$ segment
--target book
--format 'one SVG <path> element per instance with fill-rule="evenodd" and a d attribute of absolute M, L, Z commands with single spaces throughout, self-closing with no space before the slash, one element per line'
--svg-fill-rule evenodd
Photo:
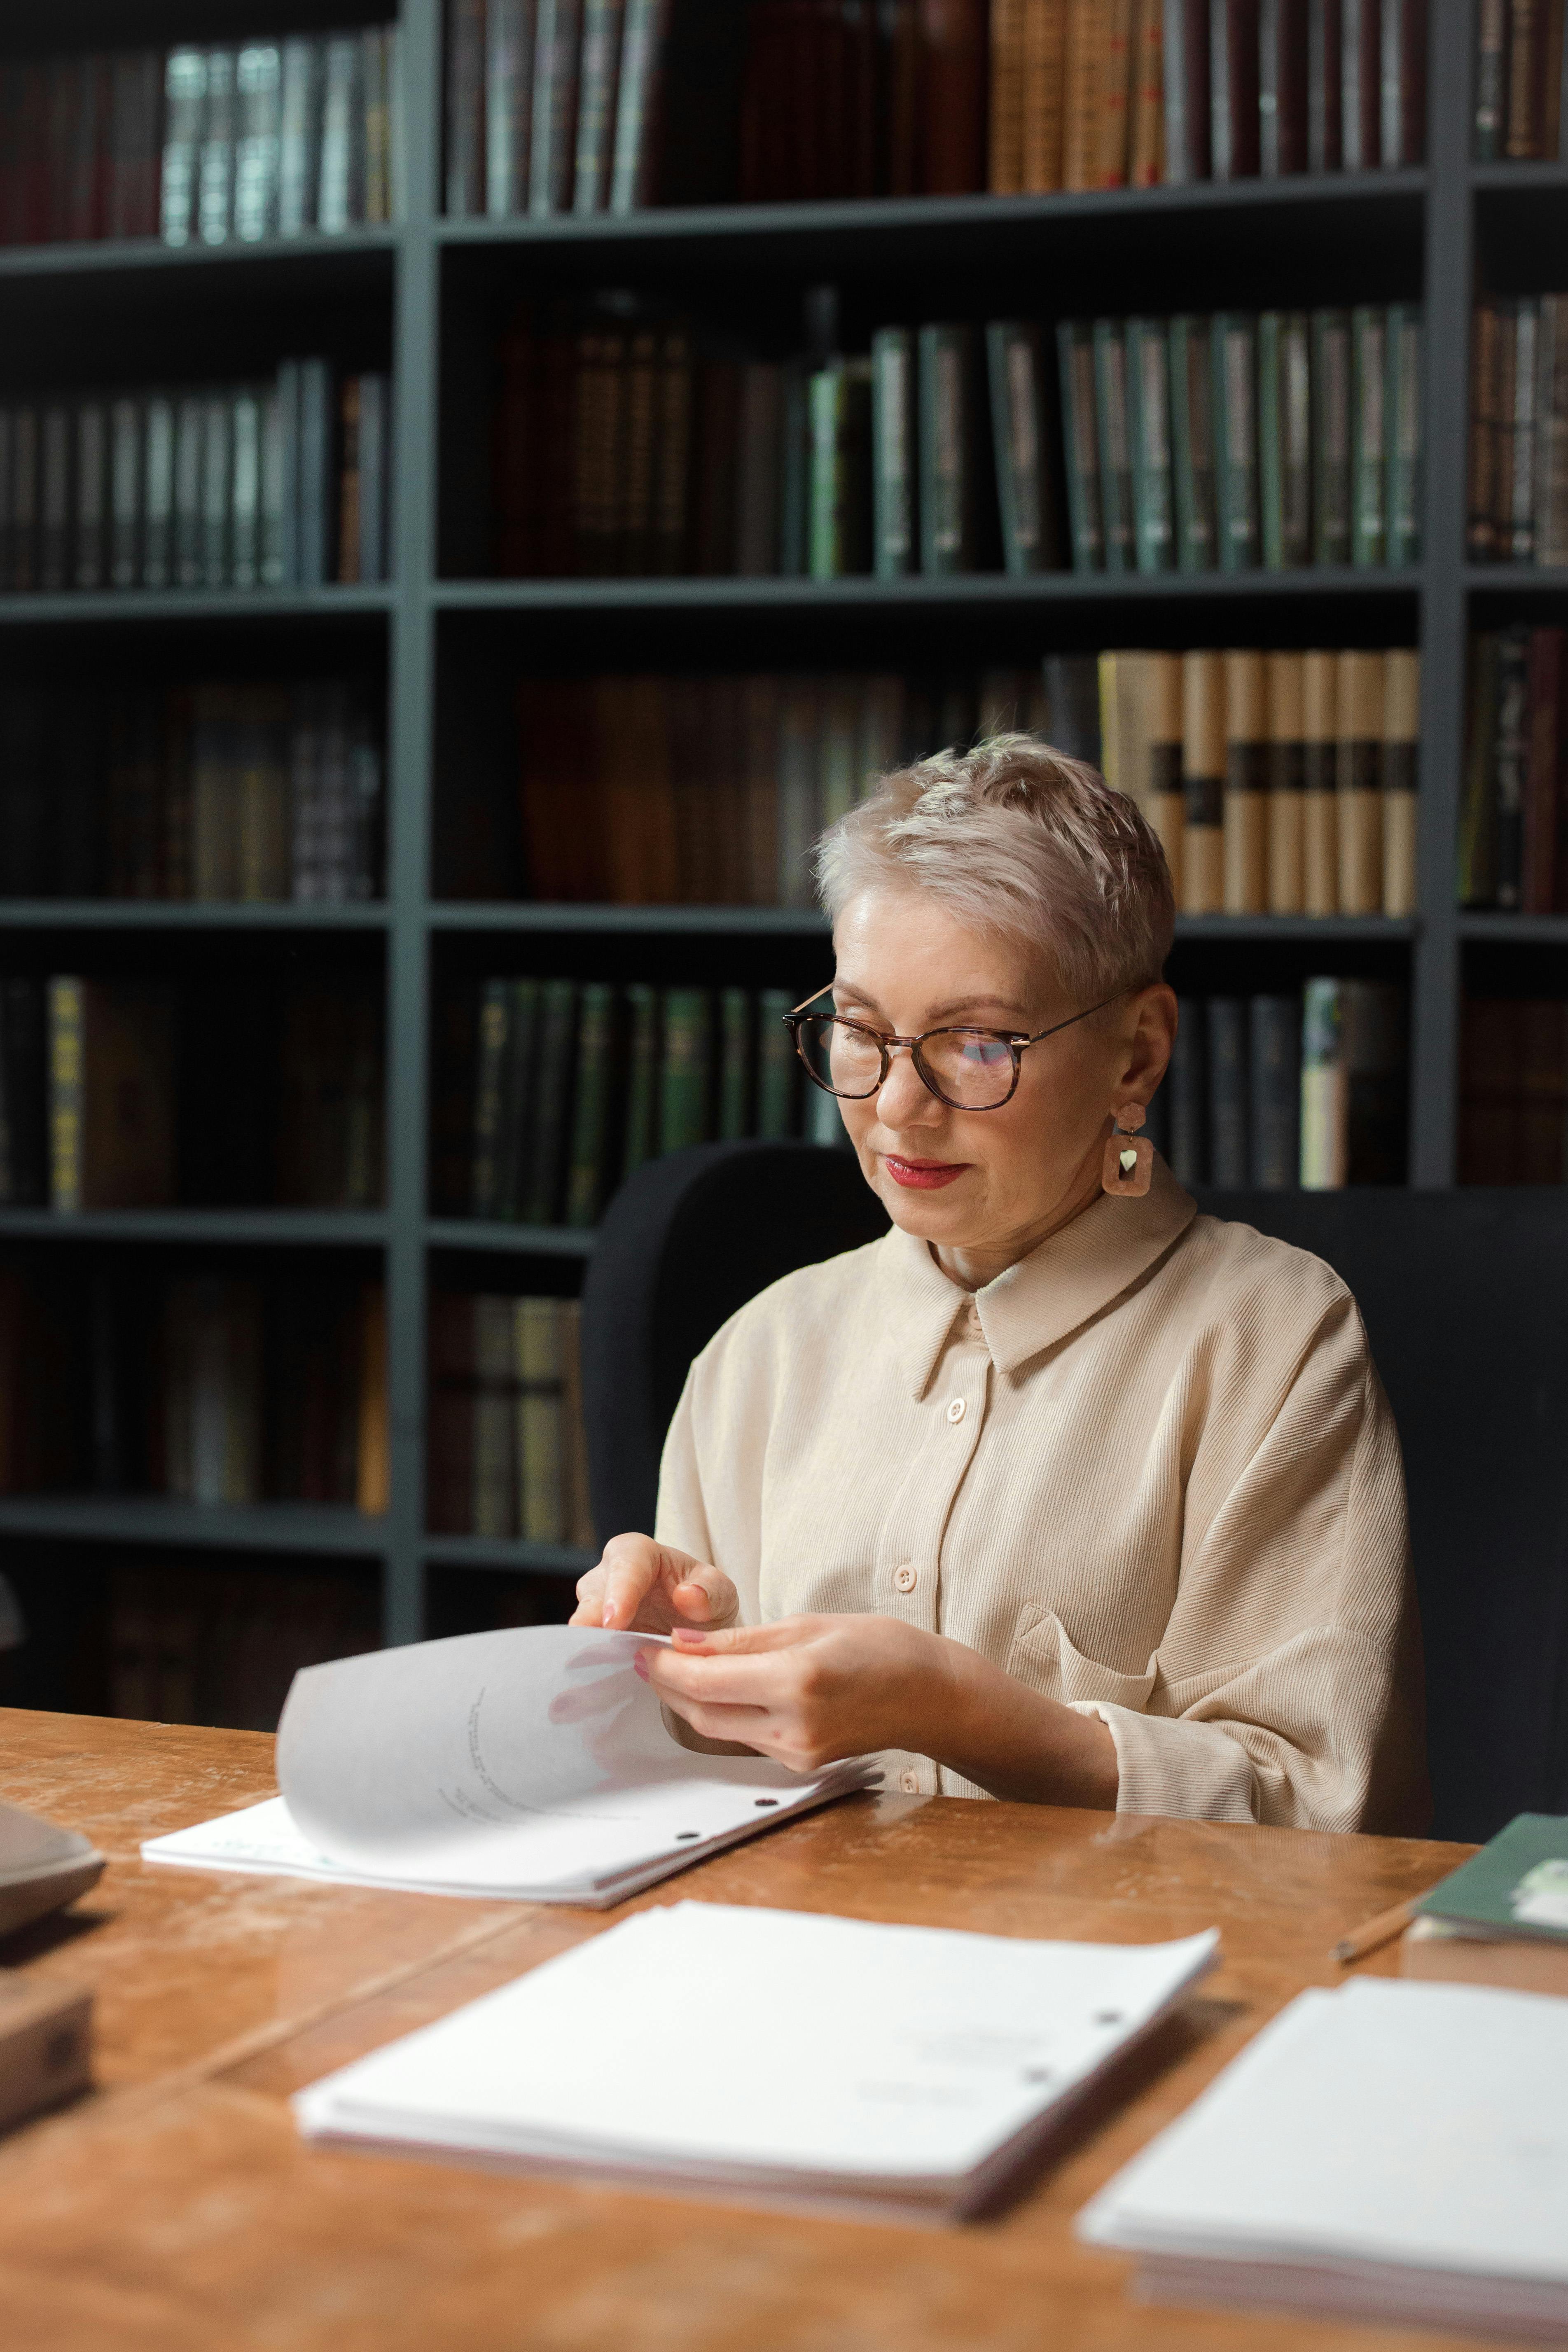
<path fill-rule="evenodd" d="M 664 51 L 668 32 L 670 0 L 626 0 L 608 209 L 622 215 L 651 203 L 656 165 Z"/>
<path fill-rule="evenodd" d="M 1306 982 L 1302 1024 L 1301 1182 L 1304 1189 L 1335 1189 L 1347 1184 L 1403 1182 L 1405 1173 L 1405 1083 L 1403 1003 L 1400 990 L 1390 982 L 1312 978 Z"/>
<path fill-rule="evenodd" d="M 1163 29 L 1164 0 L 1132 0 L 1130 36 L 1127 179 L 1130 186 L 1147 187 L 1159 184 L 1164 176 L 1165 132 Z"/>
<path fill-rule="evenodd" d="M 1415 1916 L 1504 1937 L 1568 1944 L 1568 1839 L 1561 1818 L 1525 1812 L 1515 1817 L 1475 1854 L 1415 1901 Z"/>
<path fill-rule="evenodd" d="M 1351 313 L 1352 404 L 1351 484 L 1352 561 L 1356 566 L 1381 565 L 1388 559 L 1387 525 L 1388 520 L 1386 406 L 1387 373 L 1387 314 L 1374 306 L 1360 306 Z"/>
<path fill-rule="evenodd" d="M 1470 641 L 1467 735 L 1457 864 L 1457 895 L 1460 907 L 1489 907 L 1495 901 L 1498 864 L 1498 813 L 1495 788 L 1494 758 L 1499 693 L 1500 636 L 1496 631 L 1473 634 Z"/>
<path fill-rule="evenodd" d="M 307 2138 L 464 2148 L 475 2160 L 698 2189 L 722 2175 L 742 2197 L 824 2197 L 873 2214 L 965 2212 L 994 2198 L 1090 2083 L 1153 2028 L 1213 1962 L 1213 1935 L 1145 1948 L 1052 1944 L 688 1901 L 626 1920 L 529 1976 L 299 2095 L 295 2116 Z M 741 2057 L 716 2092 L 698 2091 L 627 2025 L 612 2028 L 608 2095 L 584 2105 L 584 2029 L 590 2017 L 632 2018 L 624 1987 L 650 1986 L 659 1999 L 698 1975 L 715 1983 L 727 2037 L 738 2032 L 743 1986 L 763 1988 L 780 2016 L 828 2013 L 830 1987 L 840 1996 L 826 2033 L 786 2025 L 773 2039 L 740 2038 Z M 914 2021 L 946 2011 L 963 1982 L 1019 2048 L 1038 2055 L 1037 1999 L 1047 2000 L 1057 2028 L 1050 2069 L 1030 2066 L 1004 2079 L 970 2049 L 922 2035 Z M 497 2048 L 534 2053 L 528 2065 L 495 2070 Z M 785 1987 L 810 2010 L 782 2007 Z M 909 2110 L 932 2119 L 914 2131 Z"/>
<path fill-rule="evenodd" d="M 973 402 L 973 360 L 972 331 L 965 326 L 925 325 L 918 335 L 918 404 L 920 433 L 920 469 L 918 502 L 921 572 L 952 575 L 974 567 Z"/>
<path fill-rule="evenodd" d="M 1164 320 L 1131 319 L 1127 322 L 1125 360 L 1128 430 L 1131 458 L 1132 500 L 1136 567 L 1141 573 L 1156 573 L 1176 567 L 1176 522 L 1171 449 L 1171 416 L 1168 333 Z"/>
<path fill-rule="evenodd" d="M 237 94 L 236 82 L 238 51 L 232 47 L 211 47 L 206 53 L 205 92 L 197 148 L 195 201 L 195 236 L 203 245 L 218 246 L 229 241 L 233 233 L 234 170 L 237 123 Z"/>
<path fill-rule="evenodd" d="M 1394 916 L 1413 916 L 1417 907 L 1417 830 L 1420 719 L 1420 655 L 1411 650 L 1392 647 L 1384 656 L 1384 699 L 1382 757 L 1383 821 L 1382 856 L 1383 912 Z M 1553 814 L 1540 821 L 1543 838 L 1538 851 L 1549 877 L 1554 869 L 1556 824 L 1554 788 L 1555 719 L 1551 727 L 1552 751 L 1542 754 L 1542 788 Z M 1553 885 L 1548 879 L 1544 885 L 1549 904 Z M 1549 656 L 1543 656 L 1542 678 L 1548 674 Z M 1531 872 L 1527 844 L 1526 874 Z M 1532 737 L 1531 760 L 1537 758 Z"/>
<path fill-rule="evenodd" d="M 1267 710 L 1265 656 L 1261 653 L 1228 651 L 1224 655 L 1226 748 L 1224 797 L 1224 911 L 1252 915 L 1268 909 L 1270 758 Z"/>
<path fill-rule="evenodd" d="M 1423 362 L 1423 334 L 1420 311 L 1406 305 L 1394 305 L 1388 310 L 1386 330 L 1387 382 L 1384 401 L 1386 520 L 1385 524 L 1385 560 L 1394 567 L 1419 562 L 1422 544 L 1421 517 L 1423 491 L 1421 414 Z"/>
<path fill-rule="evenodd" d="M 1094 402 L 1096 417 L 1105 570 L 1116 575 L 1136 570 L 1138 552 L 1133 508 L 1133 467 L 1129 400 L 1127 348 L 1118 321 L 1100 318 L 1092 327 Z"/>
<path fill-rule="evenodd" d="M 1568 1994 L 1568 1955 L 1552 1943 L 1489 1934 L 1424 1916 L 1414 1920 L 1400 1940 L 1401 1976 L 1406 1979 L 1488 1985 L 1509 1990 L 1552 1995 L 1560 1999 Z"/>
<path fill-rule="evenodd" d="M 436 1892 L 462 1892 L 604 1907 L 738 1840 L 868 1783 L 868 1768 L 857 1761 L 805 1779 L 763 1759 L 695 1756 L 666 1730 L 657 1697 L 631 1669 L 637 1654 L 660 1638 L 554 1625 L 432 1642 L 307 1668 L 295 1677 L 279 1729 L 279 1797 L 143 1845 L 144 1860 L 178 1866 L 229 1869 Z M 531 1800 L 497 1804 L 498 1771 L 508 1787 L 532 1790 Z M 454 1833 L 443 1788 L 460 1790 L 462 1828 Z M 560 1699 L 588 1695 L 598 1703 L 589 1719 Z M 351 1722 L 359 1761 L 342 1745 Z M 609 1782 L 611 1805 L 592 1801 Z"/>
<path fill-rule="evenodd" d="M 278 232 L 280 159 L 281 51 L 276 43 L 255 42 L 240 47 L 236 62 L 237 116 L 234 161 L 233 231 L 237 242 L 257 242 Z"/>
<path fill-rule="evenodd" d="M 986 328 L 986 349 L 1004 565 L 1010 576 L 1023 577 L 1055 567 L 1058 560 L 1052 476 L 1049 463 L 1045 402 L 1045 357 L 1040 329 L 1023 321 L 991 321 Z"/>
<path fill-rule="evenodd" d="M 1220 912 L 1224 904 L 1224 832 L 1226 760 L 1225 671 L 1222 655 L 1199 650 L 1183 655 L 1183 748 L 1184 819 L 1182 861 L 1182 910 L 1189 915 Z"/>
<path fill-rule="evenodd" d="M 1162 58 L 1164 100 L 1164 175 L 1167 182 L 1184 184 L 1211 177 L 1211 89 L 1208 0 L 1163 0 Z"/>
<path fill-rule="evenodd" d="M 1305 719 L 1305 655 L 1274 652 L 1265 656 L 1268 736 L 1268 910 L 1272 914 L 1297 915 L 1306 911 L 1306 826 L 1307 746 Z"/>
<path fill-rule="evenodd" d="M 1383 842 L 1384 814 L 1382 768 L 1386 686 L 1384 656 L 1349 649 L 1340 654 L 1337 695 L 1339 738 L 1338 787 L 1339 911 L 1345 914 L 1370 914 L 1383 911 Z"/>
<path fill-rule="evenodd" d="M 1311 314 L 1310 403 L 1313 424 L 1313 562 L 1327 565 L 1347 565 L 1352 559 L 1352 417 L 1360 413 L 1352 409 L 1351 321 L 1348 312 L 1319 310 Z"/>
<path fill-rule="evenodd" d="M 616 96 L 624 26 L 625 0 L 584 0 L 581 34 L 580 89 L 574 170 L 573 209 L 581 215 L 607 208 L 614 154 Z"/>
<path fill-rule="evenodd" d="M 1479 163 L 1498 161 L 1501 153 L 1506 96 L 1508 0 L 1478 0 L 1474 77 L 1474 156 Z"/>
<path fill-rule="evenodd" d="M 535 215 L 570 210 L 573 192 L 578 94 L 580 0 L 537 0 L 528 207 Z"/>
<path fill-rule="evenodd" d="M 206 95 L 206 55 L 195 47 L 175 47 L 167 53 L 164 81 L 164 127 L 161 177 L 160 223 L 163 241 L 173 246 L 185 246 L 196 233 L 200 147 Z"/>
<path fill-rule="evenodd" d="M 1568 2325 L 1568 2278 L 1553 2181 L 1524 2154 L 1551 2126 L 1552 2084 L 1568 2043 L 1568 2012 L 1560 2002 L 1470 1985 L 1403 1983 L 1362 1977 L 1335 1990 L 1308 1990 L 1274 2018 L 1174 2126 L 1167 2128 L 1082 2211 L 1075 2227 L 1087 2243 L 1136 2253 L 1142 2291 L 1210 2305 L 1287 2306 L 1314 2315 L 1547 2336 Z"/>
<path fill-rule="evenodd" d="M 836 360 L 810 378 L 808 394 L 811 441 L 809 576 L 832 580 L 868 569 L 866 480 L 873 421 L 871 366 L 867 362 Z"/>
<path fill-rule="evenodd" d="M 1295 1190 L 1300 1181 L 1301 1006 L 1297 995 L 1257 995 L 1248 1005 L 1248 1182 L 1262 1190 Z"/>
<path fill-rule="evenodd" d="M 1382 162 L 1382 119 L 1380 9 L 1394 0 L 1341 0 L 1342 162 L 1345 171 L 1375 169 Z"/>
<path fill-rule="evenodd" d="M 1082 321 L 1059 323 L 1057 331 L 1062 410 L 1067 458 L 1066 478 L 1073 570 L 1083 572 L 1105 570 L 1105 532 L 1101 500 L 1095 383 L 1095 351 L 1092 327 Z"/>
<path fill-rule="evenodd" d="M 1310 322 L 1306 313 L 1266 312 L 1258 320 L 1258 415 L 1261 561 L 1268 570 L 1293 569 L 1311 562 L 1312 554 Z"/>
<path fill-rule="evenodd" d="M 988 186 L 994 194 L 1016 194 L 1024 189 L 1025 41 L 1028 0 L 993 0 L 990 27 L 989 56 L 990 68 Z"/>
<path fill-rule="evenodd" d="M 1068 0 L 1026 0 L 1022 66 L 1022 188 L 1028 193 L 1048 193 L 1063 186 L 1064 155 L 1063 150 Z"/>
<path fill-rule="evenodd" d="M 1259 16 L 1258 0 L 1210 0 L 1211 175 L 1217 181 L 1258 176 L 1260 160 Z"/>
<path fill-rule="evenodd" d="M 1170 321 L 1170 378 L 1173 464 L 1173 490 L 1178 567 L 1184 572 L 1207 571 L 1216 564 L 1218 545 L 1215 493 L 1213 379 L 1208 322 L 1204 320 L 1182 315 Z"/>
<path fill-rule="evenodd" d="M 68 1215 L 92 1209 L 168 1205 L 173 1201 L 174 1181 L 174 1005 L 170 992 L 160 985 L 61 976 L 49 979 L 47 994 L 50 1207 Z"/>
<path fill-rule="evenodd" d="M 1291 176 L 1310 169 L 1310 0 L 1261 0 L 1258 15 L 1259 171 L 1263 177 Z"/>
<path fill-rule="evenodd" d="M 1568 297 L 1546 294 L 1540 299 L 1536 344 L 1538 377 L 1535 403 L 1537 423 L 1533 507 L 1535 561 L 1542 566 L 1568 563 Z M 1473 477 L 1474 452 L 1481 430 L 1472 410 L 1471 439 Z"/>
<path fill-rule="evenodd" d="M 1259 561 L 1260 547 L 1257 416 L 1257 329 L 1252 319 L 1220 313 L 1211 324 L 1216 529 L 1220 569 L 1230 573 L 1254 568 Z"/>
<path fill-rule="evenodd" d="M 325 233 L 341 233 L 364 220 L 364 147 L 365 127 L 364 55 L 361 39 L 353 35 L 331 37 L 325 42 L 321 72 L 321 103 L 316 226 Z"/>
<path fill-rule="evenodd" d="M 1494 904 L 1504 909 L 1519 908 L 1522 896 L 1525 795 L 1530 755 L 1529 697 L 1530 633 L 1528 625 L 1515 623 L 1499 633 L 1489 776 L 1493 834 L 1492 881 Z"/>

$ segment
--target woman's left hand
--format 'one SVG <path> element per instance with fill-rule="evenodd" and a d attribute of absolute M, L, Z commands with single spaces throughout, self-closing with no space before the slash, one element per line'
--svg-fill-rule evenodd
<path fill-rule="evenodd" d="M 743 1744 L 802 1773 L 816 1770 L 833 1761 L 885 1748 L 941 1748 L 940 1728 L 956 1695 L 955 1644 L 895 1619 L 871 1615 L 805 1615 L 706 1633 L 677 1629 L 670 1648 L 643 1652 L 637 1665 L 660 1698 L 704 1738 Z"/>

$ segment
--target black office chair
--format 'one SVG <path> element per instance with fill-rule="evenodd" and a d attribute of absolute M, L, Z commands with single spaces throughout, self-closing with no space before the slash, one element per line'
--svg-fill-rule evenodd
<path fill-rule="evenodd" d="M 1518 1810 L 1568 1811 L 1568 1215 L 1559 1193 L 1363 1192 L 1216 1195 L 1204 1204 L 1313 1252 L 1335 1266 L 1358 1297 L 1402 1435 L 1425 1643 L 1435 1835 L 1484 1838 Z M 886 1223 L 848 1155 L 801 1144 L 704 1146 L 646 1167 L 609 1209 L 584 1296 L 584 1372 L 595 1521 L 604 1532 L 651 1526 L 661 1443 L 690 1359 L 736 1307 L 783 1273 L 874 1238 Z"/>

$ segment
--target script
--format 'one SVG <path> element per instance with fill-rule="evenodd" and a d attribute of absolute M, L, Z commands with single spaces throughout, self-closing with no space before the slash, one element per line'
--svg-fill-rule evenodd
<path fill-rule="evenodd" d="M 143 1843 L 143 1859 L 161 1864 L 293 1875 L 424 1892 L 607 1906 L 697 1859 L 880 1778 L 873 1763 L 853 1759 L 805 1778 L 763 1758 L 690 1753 L 671 1735 L 653 1691 L 633 1670 L 637 1655 L 662 1637 L 553 1626 L 505 1630 L 391 1649 L 304 1669 L 295 1676 L 279 1727 L 277 1798 Z"/>

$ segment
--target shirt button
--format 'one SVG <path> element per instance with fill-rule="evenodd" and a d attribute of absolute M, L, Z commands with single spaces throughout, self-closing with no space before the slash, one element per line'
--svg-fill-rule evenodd
<path fill-rule="evenodd" d="M 912 1565 L 906 1562 L 899 1567 L 895 1572 L 893 1580 L 896 1589 L 901 1593 L 908 1593 L 915 1590 L 918 1580 L 918 1572 Z"/>
<path fill-rule="evenodd" d="M 919 1776 L 917 1771 L 911 1769 L 907 1769 L 900 1773 L 900 1786 L 902 1790 L 908 1793 L 916 1793 L 919 1790 Z"/>
<path fill-rule="evenodd" d="M 946 1417 L 949 1423 L 955 1425 L 963 1420 L 967 1407 L 963 1397 L 955 1397 L 950 1401 L 946 1410 Z"/>

